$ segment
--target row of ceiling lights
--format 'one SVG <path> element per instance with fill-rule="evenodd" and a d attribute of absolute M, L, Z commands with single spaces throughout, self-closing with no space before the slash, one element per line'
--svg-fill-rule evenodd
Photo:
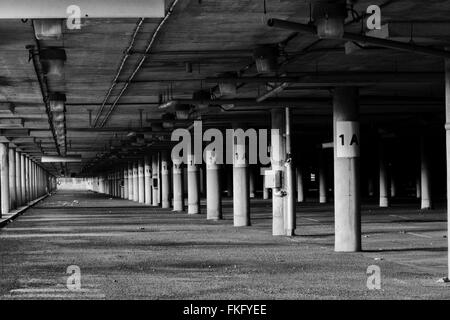
<path fill-rule="evenodd" d="M 59 92 L 47 92 L 47 101 L 49 105 L 51 119 L 59 148 L 62 154 L 65 155 L 67 148 L 66 135 L 67 131 L 66 124 L 65 110 L 66 94 Z M 45 77 L 52 80 L 61 81 L 64 79 L 64 67 L 66 59 L 67 59 L 65 50 L 57 47 L 51 47 L 40 50 L 39 56 L 41 64 Z M 41 40 L 57 40 L 61 38 L 62 34 L 62 19 L 38 19 L 33 21 L 36 39 Z"/>

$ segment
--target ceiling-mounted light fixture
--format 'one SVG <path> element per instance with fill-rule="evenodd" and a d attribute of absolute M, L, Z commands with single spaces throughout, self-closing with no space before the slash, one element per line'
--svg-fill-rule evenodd
<path fill-rule="evenodd" d="M 279 52 L 278 47 L 273 45 L 262 45 L 254 48 L 254 57 L 256 65 L 257 72 L 263 74 L 276 72 L 277 68 L 277 60 Z"/>
<path fill-rule="evenodd" d="M 344 33 L 344 25 L 347 14 L 346 1 L 344 0 L 337 1 L 325 0 L 319 0 L 315 2 L 314 1 L 312 14 L 317 30 L 317 35 L 321 38 L 325 38 L 338 39 L 343 37 Z"/>
<path fill-rule="evenodd" d="M 64 65 L 67 58 L 66 54 L 64 49 L 57 48 L 51 47 L 53 48 L 47 48 L 40 51 L 40 59 L 44 74 L 49 77 L 62 78 L 64 73 Z"/>
<path fill-rule="evenodd" d="M 219 82 L 219 91 L 221 95 L 235 95 L 237 92 L 237 88 L 236 83 L 232 82 L 222 81 L 224 82 Z M 219 75 L 219 78 L 236 78 L 237 74 L 234 72 L 227 72 Z"/>
<path fill-rule="evenodd" d="M 63 19 L 33 19 L 33 24 L 35 32 L 36 39 L 41 40 L 59 40 L 62 35 L 62 25 Z"/>
<path fill-rule="evenodd" d="M 187 120 L 189 117 L 190 111 L 192 107 L 189 105 L 184 104 L 182 105 L 177 105 L 175 108 L 175 110 L 176 118 L 180 120 Z"/>

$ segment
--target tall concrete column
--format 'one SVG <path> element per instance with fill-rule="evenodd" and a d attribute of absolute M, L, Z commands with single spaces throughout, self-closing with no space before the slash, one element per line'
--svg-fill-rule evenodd
<path fill-rule="evenodd" d="M 326 165 L 324 157 L 324 152 L 323 150 L 319 150 L 319 203 L 327 203 L 327 198 L 326 169 Z"/>
<path fill-rule="evenodd" d="M 21 156 L 20 152 L 16 151 L 15 153 L 16 163 L 16 189 L 17 203 L 17 207 L 19 207 L 23 205 L 22 185 L 21 186 L 22 181 L 21 174 Z"/>
<path fill-rule="evenodd" d="M 147 206 L 152 204 L 152 180 L 151 163 L 151 159 L 149 156 L 145 156 L 144 159 L 144 202 Z"/>
<path fill-rule="evenodd" d="M 215 152 L 208 150 L 206 153 L 206 191 L 207 213 L 207 220 L 221 220 L 222 218 L 221 189 L 220 172 L 220 166 L 217 162 L 217 160 Z"/>
<path fill-rule="evenodd" d="M 129 195 L 129 191 L 128 172 L 128 168 L 126 163 L 123 169 L 122 168 L 124 180 L 124 190 L 123 199 L 128 199 Z"/>
<path fill-rule="evenodd" d="M 253 167 L 249 166 L 248 170 L 249 172 L 249 197 L 251 198 L 255 198 L 255 176 L 254 172 Z"/>
<path fill-rule="evenodd" d="M 334 175 L 335 229 L 335 252 L 355 252 L 361 250 L 360 182 L 359 169 L 359 154 L 352 157 L 340 157 L 338 153 L 337 148 L 359 147 L 359 136 L 357 134 L 358 144 L 354 143 L 355 131 L 351 134 L 342 134 L 340 126 L 352 121 L 351 125 L 356 131 L 359 123 L 358 89 L 350 87 L 336 87 L 334 93 L 333 101 L 334 143 Z"/>
<path fill-rule="evenodd" d="M 138 163 L 139 162 L 135 161 L 133 163 L 133 172 L 132 176 L 133 186 L 133 201 L 138 202 L 139 200 L 139 194 L 140 190 L 139 190 L 138 171 Z"/>
<path fill-rule="evenodd" d="M 421 170 L 421 184 L 420 182 L 421 190 L 421 209 L 431 209 L 432 205 L 430 187 L 430 175 L 429 156 L 427 150 L 426 140 L 424 136 L 421 136 L 420 143 L 420 148 Z"/>
<path fill-rule="evenodd" d="M 421 199 L 421 174 L 419 174 L 419 175 L 416 179 L 416 197 L 417 199 Z"/>
<path fill-rule="evenodd" d="M 190 154 L 188 157 L 187 169 L 188 201 L 188 214 L 200 214 L 200 191 L 199 186 L 200 188 L 199 177 L 199 167 L 195 164 L 194 155 Z"/>
<path fill-rule="evenodd" d="M 263 183 L 262 187 L 263 191 L 263 199 L 265 200 L 269 199 L 269 188 L 266 188 L 266 172 L 270 170 L 271 169 L 267 167 L 263 167 L 262 169 L 261 167 L 261 172 L 260 172 L 262 176 Z"/>
<path fill-rule="evenodd" d="M 297 193 L 297 202 L 304 202 L 304 192 L 303 175 L 302 168 L 299 166 L 298 165 L 296 172 L 297 181 L 296 179 Z"/>
<path fill-rule="evenodd" d="M 133 200 L 134 196 L 133 197 L 134 192 L 133 187 L 133 169 L 131 161 L 130 163 L 129 161 L 127 165 L 128 181 L 128 192 L 127 199 L 129 200 Z"/>
<path fill-rule="evenodd" d="M 152 202 L 153 206 L 158 206 L 160 203 L 160 190 L 159 163 L 159 153 L 155 152 L 152 156 L 152 181 L 153 179 L 152 188 Z"/>
<path fill-rule="evenodd" d="M 380 139 L 379 146 L 379 206 L 382 207 L 387 207 L 389 206 L 389 202 L 388 189 L 389 191 L 388 182 L 388 176 L 387 169 L 386 160 L 383 141 L 381 140 Z"/>
<path fill-rule="evenodd" d="M 8 157 L 8 148 L 6 143 L 0 143 L 0 200 L 1 202 L 0 217 L 8 213 L 10 208 L 9 206 L 10 202 L 9 174 Z"/>
<path fill-rule="evenodd" d="M 250 211 L 249 177 L 248 170 L 248 157 L 246 148 L 245 139 L 239 139 L 236 134 L 234 134 L 233 141 L 233 193 L 233 219 L 235 227 L 247 226 L 251 226 Z M 235 133 L 237 128 L 235 127 Z"/>
<path fill-rule="evenodd" d="M 10 208 L 14 210 L 17 206 L 17 202 L 16 185 L 16 150 L 13 148 L 9 148 L 8 156 L 9 164 L 9 176 L 10 198 Z"/>
<path fill-rule="evenodd" d="M 283 109 L 271 109 L 271 123 L 272 127 L 271 134 L 271 158 L 272 170 L 279 176 L 285 176 L 285 169 L 284 164 L 286 157 L 285 144 L 283 136 L 285 132 L 285 115 Z M 285 235 L 284 215 L 285 207 L 285 195 L 281 181 L 285 179 L 280 179 L 279 185 L 272 190 L 272 205 L 273 203 L 272 212 L 273 216 L 272 225 L 272 234 L 275 236 Z"/>
<path fill-rule="evenodd" d="M 390 176 L 389 174 L 390 180 L 390 197 L 395 199 L 397 191 L 396 186 L 397 188 L 396 177 L 395 170 L 391 164 L 390 172 Z"/>
<path fill-rule="evenodd" d="M 447 256 L 448 260 L 447 262 L 448 270 L 447 276 L 445 279 L 446 281 L 450 281 L 450 60 L 448 57 L 445 61 L 445 88 L 446 118 L 446 122 L 445 126 L 446 134 L 446 156 L 447 178 L 447 236 L 448 246 L 447 244 L 448 252 Z M 446 48 L 447 50 L 450 48 Z"/>
<path fill-rule="evenodd" d="M 201 166 L 199 166 L 199 189 L 200 197 L 204 196 L 205 192 L 205 171 L 203 167 Z"/>
<path fill-rule="evenodd" d="M 170 197 L 169 199 L 170 191 L 170 165 L 168 153 L 164 150 L 161 154 L 161 204 L 162 208 L 166 208 L 164 209 L 170 208 Z"/>
<path fill-rule="evenodd" d="M 183 181 L 182 162 L 178 159 L 174 159 L 173 162 L 173 211 L 183 211 L 184 209 L 184 202 Z"/>
<path fill-rule="evenodd" d="M 138 186 L 139 192 L 138 199 L 139 203 L 145 204 L 145 190 L 144 171 L 144 162 L 143 160 L 139 160 L 138 163 Z"/>

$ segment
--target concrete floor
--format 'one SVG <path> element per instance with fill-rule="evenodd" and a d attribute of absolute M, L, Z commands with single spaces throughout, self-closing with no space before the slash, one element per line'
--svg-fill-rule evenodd
<path fill-rule="evenodd" d="M 232 199 L 224 199 L 224 220 L 219 222 L 207 222 L 204 215 L 190 216 L 150 207 L 89 192 L 60 192 L 44 200 L 0 231 L 0 299 L 42 298 L 47 299 L 337 299 L 425 299 L 450 298 L 449 285 L 435 282 L 445 275 L 447 254 L 446 221 L 443 207 L 426 213 L 415 209 L 417 204 L 397 205 L 387 210 L 367 205 L 363 207 L 363 253 L 339 254 L 333 252 L 333 221 L 332 206 L 307 203 L 298 205 L 297 238 L 271 237 L 271 201 L 252 200 L 252 227 L 236 228 L 232 226 Z M 80 266 L 82 290 L 77 292 L 66 290 L 66 268 L 70 265 Z M 368 290 L 366 270 L 369 265 L 378 265 L 381 269 L 382 282 L 380 290 Z"/>

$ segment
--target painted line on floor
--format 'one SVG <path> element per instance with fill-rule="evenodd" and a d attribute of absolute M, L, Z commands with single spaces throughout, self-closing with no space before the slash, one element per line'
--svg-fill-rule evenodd
<path fill-rule="evenodd" d="M 302 218 L 310 221 L 319 222 L 321 221 L 315 219 L 309 218 Z"/>
<path fill-rule="evenodd" d="M 407 220 L 410 218 L 398 215 L 389 215 L 392 217 L 396 217 L 401 218 Z"/>

